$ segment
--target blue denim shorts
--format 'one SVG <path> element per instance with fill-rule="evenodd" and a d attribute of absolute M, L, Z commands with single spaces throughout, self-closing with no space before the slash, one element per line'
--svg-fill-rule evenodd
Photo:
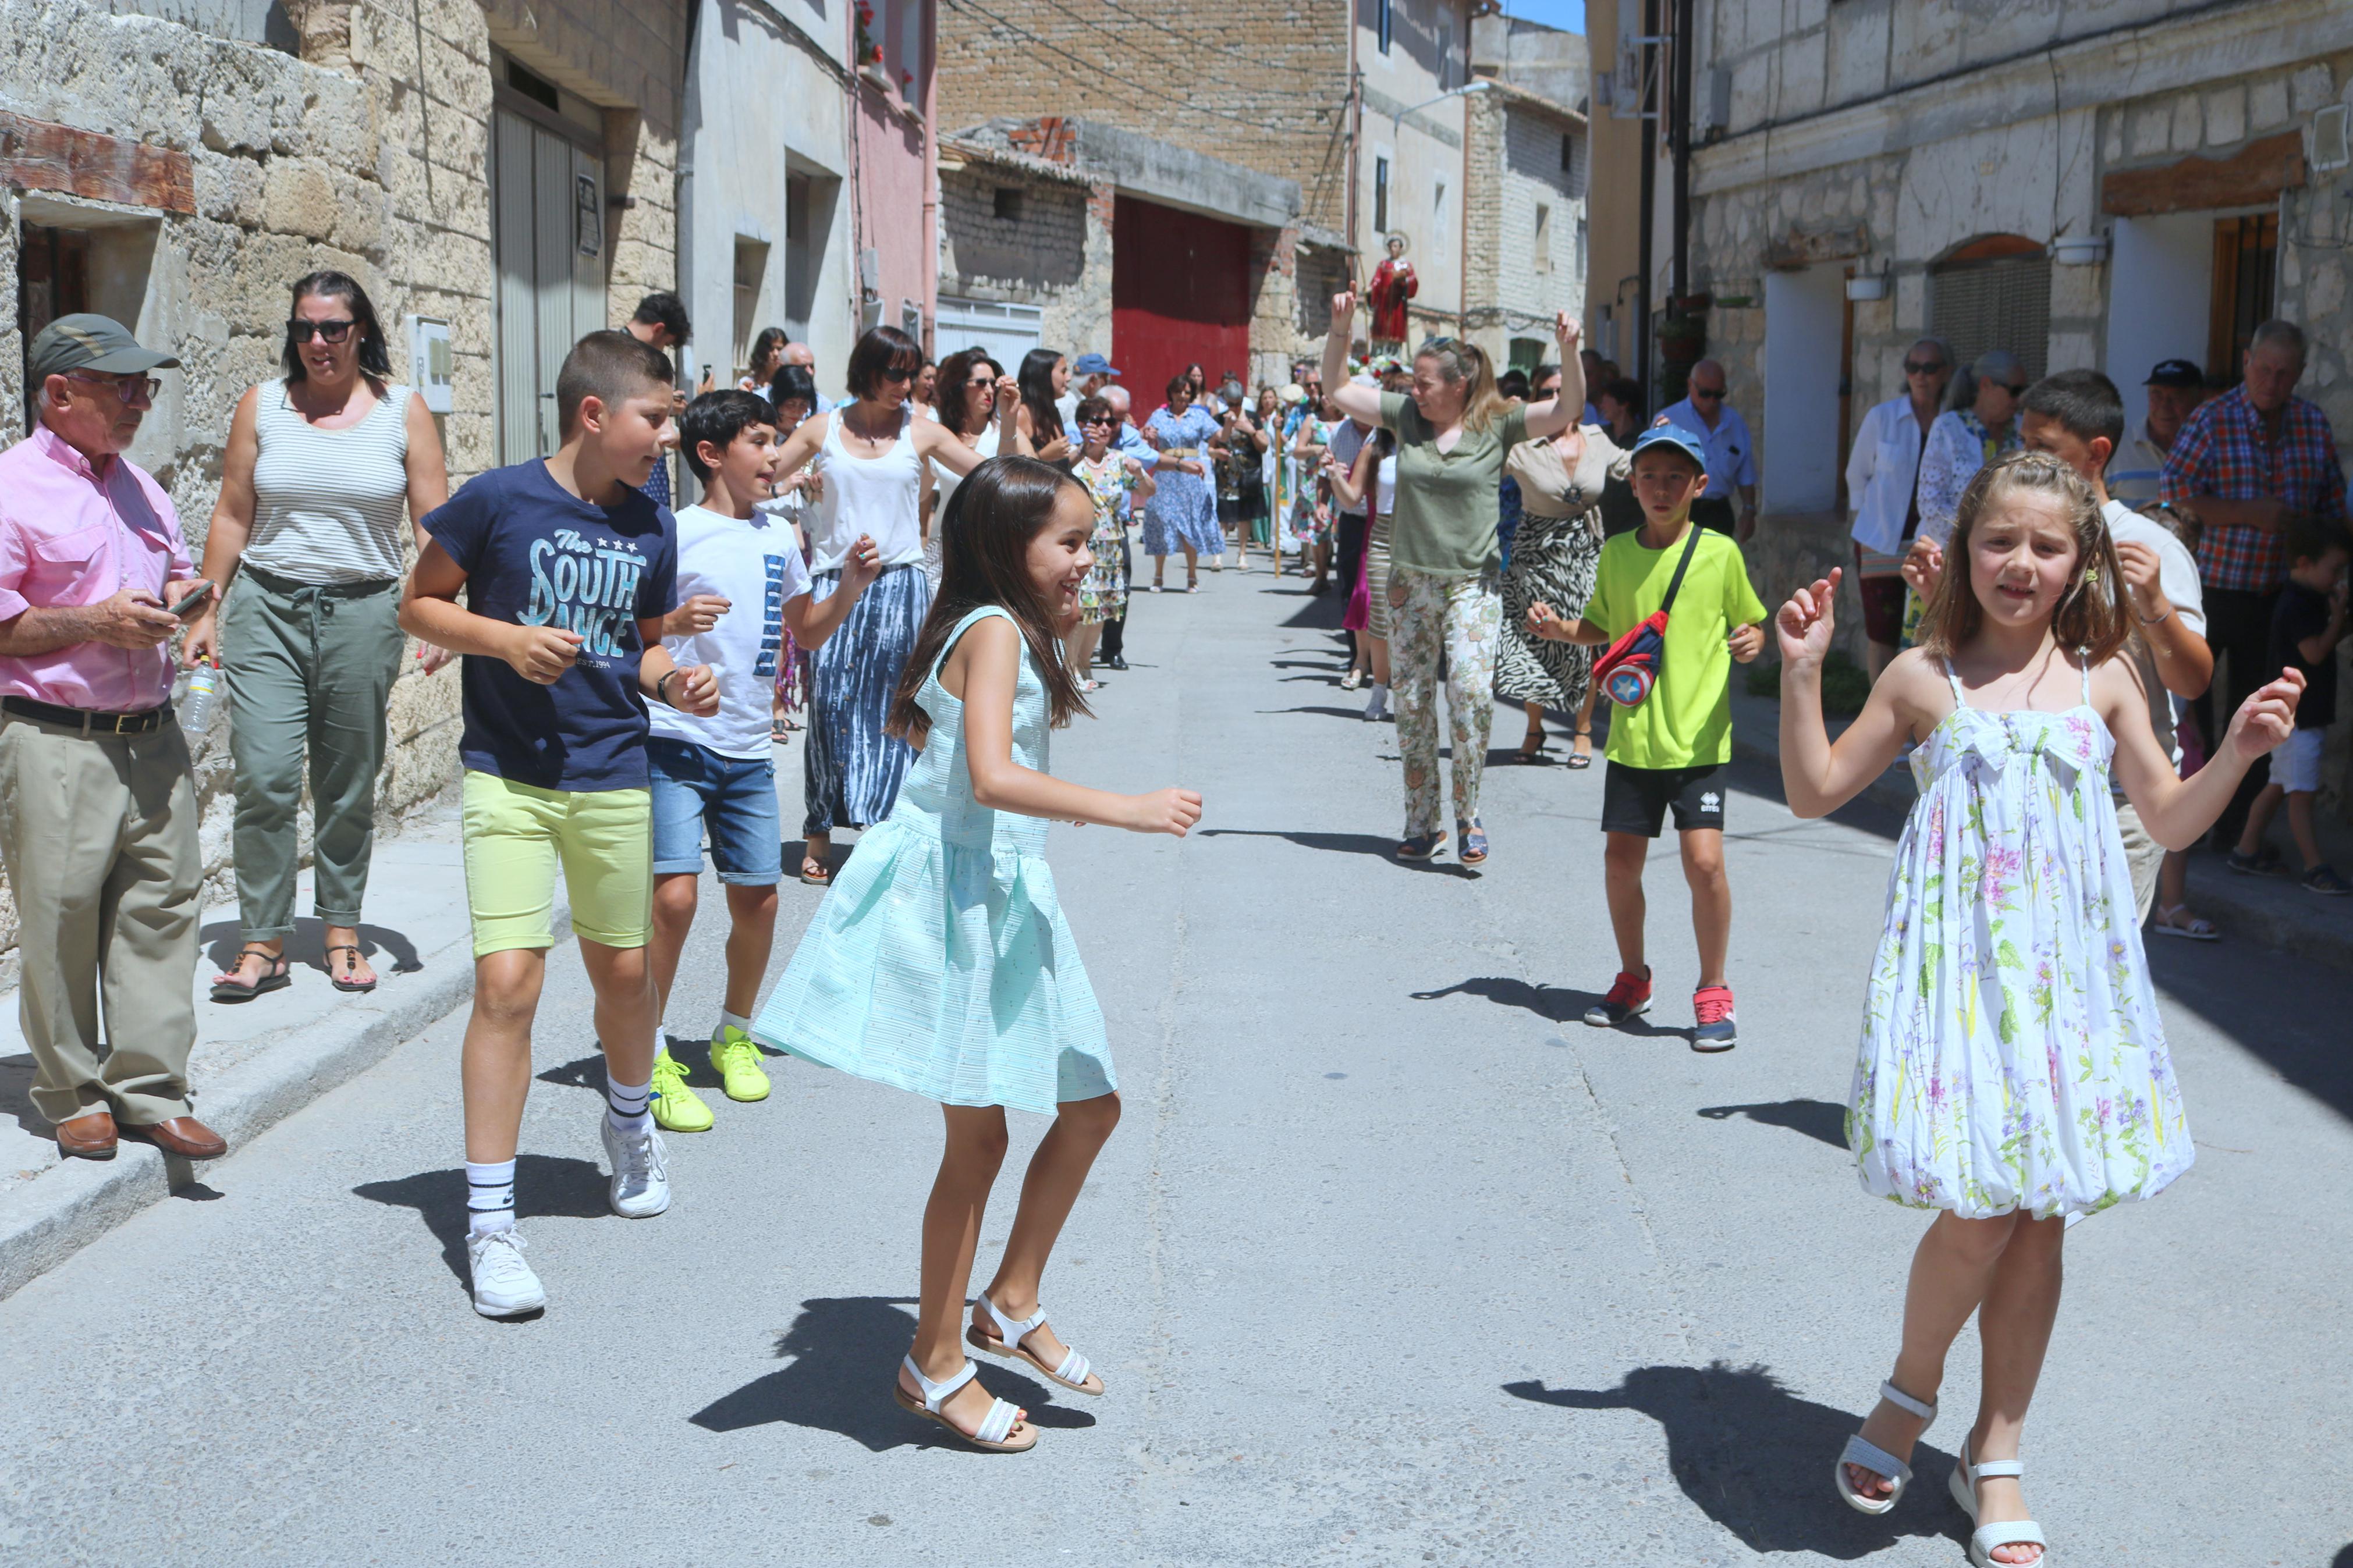
<path fill-rule="evenodd" d="M 733 885 L 770 886 L 781 881 L 784 863 L 773 761 L 731 759 L 699 745 L 655 736 L 647 740 L 650 774 L 654 874 L 700 873 L 705 826 L 720 881 Z"/>

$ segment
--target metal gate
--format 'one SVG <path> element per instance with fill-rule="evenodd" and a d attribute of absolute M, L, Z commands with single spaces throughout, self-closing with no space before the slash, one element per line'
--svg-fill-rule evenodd
<path fill-rule="evenodd" d="M 1041 345 L 1042 309 L 1035 306 L 941 297 L 937 303 L 934 341 L 938 359 L 972 348 L 981 348 L 1009 374 L 1018 373 L 1023 355 Z"/>

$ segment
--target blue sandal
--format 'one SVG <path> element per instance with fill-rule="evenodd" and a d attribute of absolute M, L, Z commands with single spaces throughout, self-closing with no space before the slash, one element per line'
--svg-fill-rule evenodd
<path fill-rule="evenodd" d="M 1460 862 L 1466 867 L 1480 867 L 1488 859 L 1488 841 L 1480 820 L 1474 817 L 1469 824 L 1458 824 L 1458 831 L 1461 837 Z"/>
<path fill-rule="evenodd" d="M 1409 861 L 1425 861 L 1432 858 L 1443 849 L 1447 841 L 1447 836 L 1443 829 L 1434 829 L 1424 834 L 1410 836 L 1400 842 L 1396 852 L 1398 858 Z"/>

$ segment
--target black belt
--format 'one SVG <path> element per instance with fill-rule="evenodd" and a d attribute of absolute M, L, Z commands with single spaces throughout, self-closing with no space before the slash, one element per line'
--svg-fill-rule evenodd
<path fill-rule="evenodd" d="M 353 598 L 372 596 L 399 587 L 399 578 L 373 579 L 322 584 L 303 582 L 280 575 L 247 562 L 240 568 L 265 589 L 283 596 L 297 596 L 307 592 L 332 598 Z"/>
<path fill-rule="evenodd" d="M 12 694 L 0 699 L 0 711 L 79 731 L 84 735 L 101 734 L 133 736 L 155 732 L 174 717 L 170 702 L 153 709 L 131 712 L 101 712 L 51 704 Z"/>

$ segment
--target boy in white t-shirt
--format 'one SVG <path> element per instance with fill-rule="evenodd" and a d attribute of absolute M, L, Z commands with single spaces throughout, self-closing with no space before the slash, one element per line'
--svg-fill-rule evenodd
<path fill-rule="evenodd" d="M 844 564 L 840 590 L 817 605 L 809 601 L 810 578 L 788 522 L 755 505 L 772 495 L 779 450 L 775 412 L 758 395 L 731 389 L 706 394 L 691 403 L 681 418 L 681 447 L 704 489 L 702 504 L 678 509 L 678 608 L 663 621 L 664 645 L 674 657 L 712 668 L 720 684 L 720 710 L 706 719 L 657 709 L 649 742 L 652 799 L 653 931 L 649 948 L 659 1005 L 666 1006 L 696 906 L 705 827 L 731 917 L 723 1011 L 711 1035 L 710 1063 L 729 1099 L 763 1100 L 771 1088 L 747 1029 L 771 950 L 783 865 L 769 704 L 788 627 L 803 649 L 817 648 L 841 624 L 881 566 L 873 540 L 860 536 Z M 654 1120 L 670 1132 L 701 1131 L 713 1124 L 712 1111 L 688 1084 L 686 1068 L 670 1055 L 667 1023 L 653 1068 Z"/>

